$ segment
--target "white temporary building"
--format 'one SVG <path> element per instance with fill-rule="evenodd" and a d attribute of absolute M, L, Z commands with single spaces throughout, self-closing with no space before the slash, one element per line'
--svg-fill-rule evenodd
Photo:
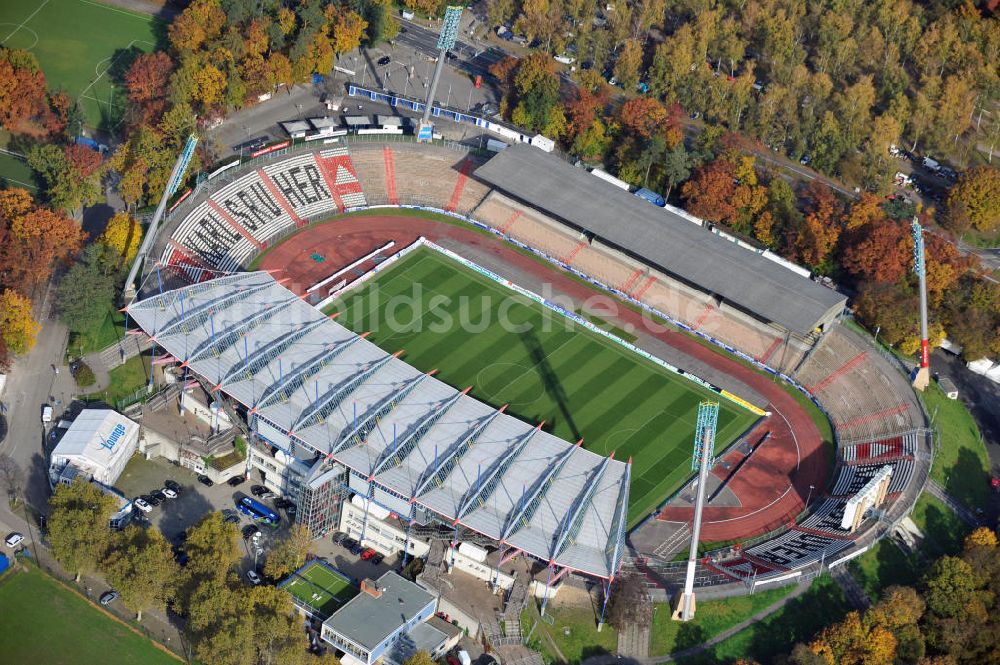
<path fill-rule="evenodd" d="M 64 478 L 70 479 L 82 475 L 108 486 L 113 485 L 122 472 L 138 445 L 139 424 L 110 409 L 85 409 L 75 419 L 52 453 L 50 465 L 50 482 L 54 485 Z"/>

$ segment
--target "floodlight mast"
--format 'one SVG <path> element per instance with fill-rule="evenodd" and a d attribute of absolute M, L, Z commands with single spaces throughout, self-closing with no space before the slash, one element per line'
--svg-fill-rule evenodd
<path fill-rule="evenodd" d="M 686 573 L 684 589 L 672 618 L 687 621 L 693 619 L 695 610 L 695 595 L 693 590 L 697 561 L 700 531 L 705 500 L 708 475 L 714 462 L 713 458 L 716 428 L 719 406 L 718 402 L 704 401 L 699 406 L 696 431 L 693 464 L 699 471 L 696 493 L 696 498 L 692 529 L 692 534 Z"/>
<path fill-rule="evenodd" d="M 436 65 L 428 91 L 423 115 L 419 124 L 418 135 L 418 141 L 425 142 L 431 141 L 433 137 L 433 126 L 430 121 L 430 117 L 436 91 L 447 56 L 448 51 L 455 45 L 459 24 L 464 8 L 460 6 L 449 6 L 446 10 L 437 44 L 439 52 Z"/>
<path fill-rule="evenodd" d="M 914 270 L 918 276 L 919 282 L 921 335 L 920 363 L 913 376 L 912 386 L 922 391 L 929 385 L 929 342 L 925 250 L 922 227 L 915 216 L 912 221 L 911 226 L 914 242 Z"/>
<path fill-rule="evenodd" d="M 191 134 L 188 138 L 184 149 L 178 157 L 168 181 L 142 243 L 137 253 L 125 282 L 123 298 L 125 304 L 131 303 L 136 297 L 135 281 L 151 246 L 156 237 L 159 224 L 163 217 L 167 202 L 180 186 L 184 174 L 191 160 L 198 139 L 195 134 Z"/>

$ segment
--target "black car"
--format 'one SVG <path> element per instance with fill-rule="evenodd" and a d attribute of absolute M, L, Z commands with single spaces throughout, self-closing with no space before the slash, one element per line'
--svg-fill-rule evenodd
<path fill-rule="evenodd" d="M 174 491 L 179 493 L 181 489 L 181 485 L 175 481 L 169 479 L 165 480 L 163 484 L 165 488 L 168 488 Z"/>
<path fill-rule="evenodd" d="M 384 555 L 378 553 L 371 557 L 370 562 L 375 565 L 382 563 L 384 559 Z"/>
<path fill-rule="evenodd" d="M 384 56 L 378 60 L 377 63 L 380 66 L 384 66 L 390 64 L 391 60 L 391 56 Z"/>
<path fill-rule="evenodd" d="M 332 542 L 335 544 L 342 544 L 347 535 L 342 532 L 338 532 L 334 533 L 332 537 Z"/>
<path fill-rule="evenodd" d="M 158 499 L 162 502 L 167 500 L 168 498 L 162 489 L 156 489 L 148 493 L 152 496 Z"/>
<path fill-rule="evenodd" d="M 251 152 L 259 149 L 266 145 L 268 138 L 267 136 L 258 136 L 244 142 L 232 146 L 232 151 L 236 153 L 245 152 Z"/>
<path fill-rule="evenodd" d="M 256 497 L 260 497 L 267 493 L 270 493 L 268 489 L 261 485 L 253 485 L 250 490 L 251 494 Z"/>
<path fill-rule="evenodd" d="M 252 525 L 248 525 L 242 529 L 242 535 L 245 540 L 251 538 L 254 534 L 260 532 L 259 528 L 255 525 L 250 524 Z"/>
<path fill-rule="evenodd" d="M 446 51 L 446 59 L 449 60 L 454 60 L 458 59 L 458 56 L 450 51 Z"/>
<path fill-rule="evenodd" d="M 158 506 L 164 500 L 159 497 L 151 493 L 147 495 L 140 497 L 153 507 Z"/>
<path fill-rule="evenodd" d="M 110 590 L 100 595 L 100 605 L 107 606 L 119 597 L 119 593 L 114 590 Z"/>
<path fill-rule="evenodd" d="M 241 520 L 237 514 L 229 514 L 225 515 L 223 519 L 224 523 L 238 524 Z"/>
<path fill-rule="evenodd" d="M 205 475 L 198 475 L 198 481 L 207 487 L 212 487 L 215 483 Z"/>
<path fill-rule="evenodd" d="M 345 549 L 352 550 L 356 545 L 357 547 L 357 542 L 351 538 L 347 537 L 341 540 L 339 544 L 343 546 Z"/>
<path fill-rule="evenodd" d="M 236 487 L 242 484 L 246 480 L 245 476 L 240 475 L 230 478 L 227 482 L 227 484 L 233 487 Z"/>

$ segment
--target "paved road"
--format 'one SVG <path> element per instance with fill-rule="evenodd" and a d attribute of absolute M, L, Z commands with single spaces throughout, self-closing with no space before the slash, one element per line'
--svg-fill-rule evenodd
<path fill-rule="evenodd" d="M 37 336 L 37 343 L 30 353 L 17 359 L 8 374 L 2 405 L 9 427 L 6 439 L 0 443 L 0 451 L 11 456 L 27 476 L 24 488 L 29 504 L 36 507 L 45 505 L 48 499 L 47 464 L 43 443 L 47 432 L 40 419 L 42 406 L 47 403 L 54 405 L 55 414 L 50 427 L 55 425 L 62 410 L 72 397 L 75 386 L 67 367 L 62 362 L 68 332 L 53 310 L 54 288 L 44 289 L 36 307 L 37 320 L 44 326 Z"/>
<path fill-rule="evenodd" d="M 833 579 L 838 585 L 844 593 L 848 601 L 856 610 L 863 611 L 871 606 L 871 600 L 864 590 L 850 572 L 848 566 L 845 564 L 829 570 Z"/>

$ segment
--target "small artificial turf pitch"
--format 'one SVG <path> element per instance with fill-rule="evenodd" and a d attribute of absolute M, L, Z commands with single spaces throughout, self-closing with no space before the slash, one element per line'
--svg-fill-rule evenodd
<path fill-rule="evenodd" d="M 495 407 L 508 404 L 507 412 L 531 423 L 544 420 L 546 430 L 570 442 L 583 438 L 585 447 L 604 456 L 614 451 L 618 460 L 633 459 L 629 512 L 630 527 L 640 521 L 691 476 L 692 445 L 699 401 L 709 398 L 720 401 L 716 450 L 722 450 L 756 421 L 757 415 L 591 331 L 431 249 L 421 247 L 325 310 L 342 312 L 336 321 L 357 332 L 370 331 L 369 339 L 388 352 L 404 351 L 403 360 L 422 371 L 438 370 L 438 378 L 459 389 L 472 385 L 471 395 Z"/>
<path fill-rule="evenodd" d="M 341 606 L 356 595 L 358 591 L 347 578 L 339 574 L 319 561 L 312 561 L 291 576 L 280 586 L 303 603 L 325 617 L 330 616 Z"/>
<path fill-rule="evenodd" d="M 33 566 L 24 570 L 12 570 L 0 577 L 0 663 L 33 663 L 49 665 L 176 665 L 182 661 L 163 650 L 139 633 L 135 632 Z"/>
<path fill-rule="evenodd" d="M 0 2 L 0 45 L 8 48 L 28 50 L 36 56 L 50 90 L 64 90 L 74 101 L 78 100 L 88 127 L 114 130 L 124 108 L 125 95 L 122 83 L 124 72 L 137 53 L 154 51 L 165 34 L 165 27 L 158 19 L 89 0 L 26 0 Z"/>

